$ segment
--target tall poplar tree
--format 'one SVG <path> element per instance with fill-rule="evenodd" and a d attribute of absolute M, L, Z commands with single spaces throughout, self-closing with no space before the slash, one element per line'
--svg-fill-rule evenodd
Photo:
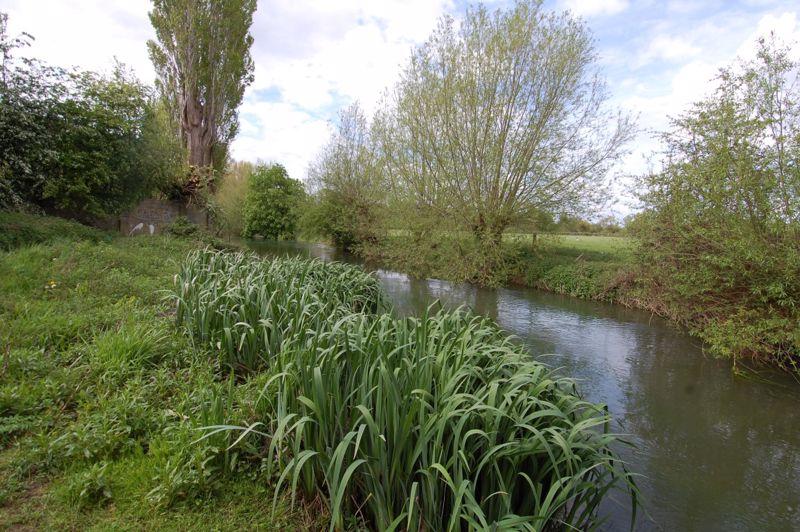
<path fill-rule="evenodd" d="M 257 0 L 153 0 L 153 8 L 149 15 L 158 40 L 148 42 L 149 53 L 158 75 L 158 85 L 170 108 L 188 152 L 188 163 L 196 168 L 218 165 L 225 160 L 229 143 L 238 131 L 238 107 L 242 100 L 245 88 L 253 81 L 253 62 L 250 52 L 253 39 L 249 32 Z"/>

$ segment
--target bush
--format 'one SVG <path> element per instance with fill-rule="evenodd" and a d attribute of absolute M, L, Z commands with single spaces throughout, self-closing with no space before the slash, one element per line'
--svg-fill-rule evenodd
<path fill-rule="evenodd" d="M 297 222 L 299 216 L 298 209 L 305 195 L 302 184 L 298 181 L 290 178 L 282 165 L 265 166 L 260 164 L 253 172 L 248 179 L 248 186 L 245 200 L 243 237 L 250 238 L 259 235 L 268 239 L 291 239 L 295 237 Z"/>
<path fill-rule="evenodd" d="M 165 228 L 165 232 L 170 235 L 182 238 L 190 238 L 197 237 L 202 231 L 198 225 L 192 222 L 185 216 L 178 216 Z"/>
<path fill-rule="evenodd" d="M 671 317 L 685 324 L 708 343 L 709 352 L 734 359 L 750 357 L 797 370 L 800 359 L 800 172 L 795 171 L 800 163 L 800 88 L 797 77 L 799 64 L 789 59 L 788 51 L 762 42 L 757 59 L 720 72 L 718 92 L 675 121 L 674 130 L 664 136 L 668 146 L 668 163 L 661 172 L 644 178 L 646 211 L 635 223 L 641 243 L 637 256 L 653 298 L 661 302 Z"/>
<path fill-rule="evenodd" d="M 255 166 L 247 162 L 237 162 L 230 165 L 227 171 L 223 174 L 221 182 L 212 197 L 211 201 L 216 223 L 224 234 L 236 236 L 242 236 L 245 225 L 245 200 L 247 192 L 249 179 Z"/>
<path fill-rule="evenodd" d="M 25 45 L 25 39 L 11 39 L 7 33 L 7 17 L 2 13 L 0 20 L 0 46 L 3 50 L 0 91 L 0 209 L 16 208 L 28 204 L 51 210 L 65 211 L 87 220 L 120 212 L 173 179 L 181 164 L 182 152 L 163 109 L 157 104 L 154 92 L 119 65 L 110 77 L 90 72 L 78 72 L 50 66 L 33 59 L 12 60 L 12 49 Z"/>

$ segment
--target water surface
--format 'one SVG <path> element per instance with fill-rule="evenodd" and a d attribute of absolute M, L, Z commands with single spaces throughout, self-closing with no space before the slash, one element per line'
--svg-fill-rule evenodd
<path fill-rule="evenodd" d="M 397 310 L 404 314 L 418 313 L 437 299 L 450 306 L 466 305 L 490 318 L 525 342 L 536 357 L 578 381 L 586 399 L 607 404 L 616 422 L 615 430 L 626 433 L 636 448 L 622 447 L 619 451 L 631 470 L 643 476 L 638 480 L 646 514 L 637 520 L 637 530 L 800 530 L 800 384 L 785 375 L 761 372 L 759 378 L 735 378 L 729 362 L 707 357 L 698 342 L 662 320 L 640 311 L 522 288 L 485 289 L 431 279 L 417 280 L 400 273 L 374 269 Z M 256 242 L 250 246 L 265 255 L 301 255 L 331 260 L 360 261 L 321 244 Z M 608 502 L 602 511 L 607 520 L 605 529 L 627 529 L 629 525 L 626 499 Z"/>

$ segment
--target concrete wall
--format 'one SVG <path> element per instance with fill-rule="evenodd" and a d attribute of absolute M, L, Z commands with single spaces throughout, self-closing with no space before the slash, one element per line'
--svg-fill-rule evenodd
<path fill-rule="evenodd" d="M 155 199 L 145 199 L 130 211 L 121 215 L 117 220 L 116 227 L 122 234 L 131 236 L 139 234 L 160 234 L 176 217 L 185 216 L 192 222 L 203 228 L 208 228 L 209 218 L 206 211 L 195 206 L 188 206 L 181 203 Z"/>

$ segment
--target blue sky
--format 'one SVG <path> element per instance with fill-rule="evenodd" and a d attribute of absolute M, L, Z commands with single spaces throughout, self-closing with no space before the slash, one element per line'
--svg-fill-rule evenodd
<path fill-rule="evenodd" d="M 375 108 L 382 90 L 393 83 L 411 48 L 425 40 L 439 17 L 446 13 L 459 17 L 467 4 L 461 0 L 260 0 L 252 31 L 254 36 L 255 84 L 248 90 L 240 113 L 242 129 L 231 150 L 237 159 L 278 161 L 284 163 L 294 177 L 305 178 L 307 165 L 327 139 L 338 109 L 357 99 L 368 110 Z M 650 131 L 663 130 L 668 124 L 668 116 L 677 114 L 714 87 L 711 81 L 717 69 L 740 55 L 751 55 L 757 36 L 772 31 L 797 47 L 800 40 L 800 6 L 797 1 L 771 0 L 717 1 L 594 0 L 546 0 L 545 9 L 568 10 L 584 18 L 596 37 L 600 65 L 607 79 L 613 104 L 637 116 L 642 132 L 631 146 L 631 153 L 616 171 L 621 174 L 634 174 L 646 171 L 648 155 L 659 148 Z M 147 16 L 149 0 L 0 0 L 0 10 L 9 12 L 11 32 L 27 31 L 37 38 L 29 53 L 54 63 L 98 70 L 109 69 L 114 57 L 131 66 L 144 81 L 155 77 L 143 43 L 153 35 Z M 623 198 L 608 210 L 621 216 L 631 210 L 630 182 L 622 179 L 618 188 Z M 508 4 L 507 0 L 486 2 L 494 7 Z"/>

